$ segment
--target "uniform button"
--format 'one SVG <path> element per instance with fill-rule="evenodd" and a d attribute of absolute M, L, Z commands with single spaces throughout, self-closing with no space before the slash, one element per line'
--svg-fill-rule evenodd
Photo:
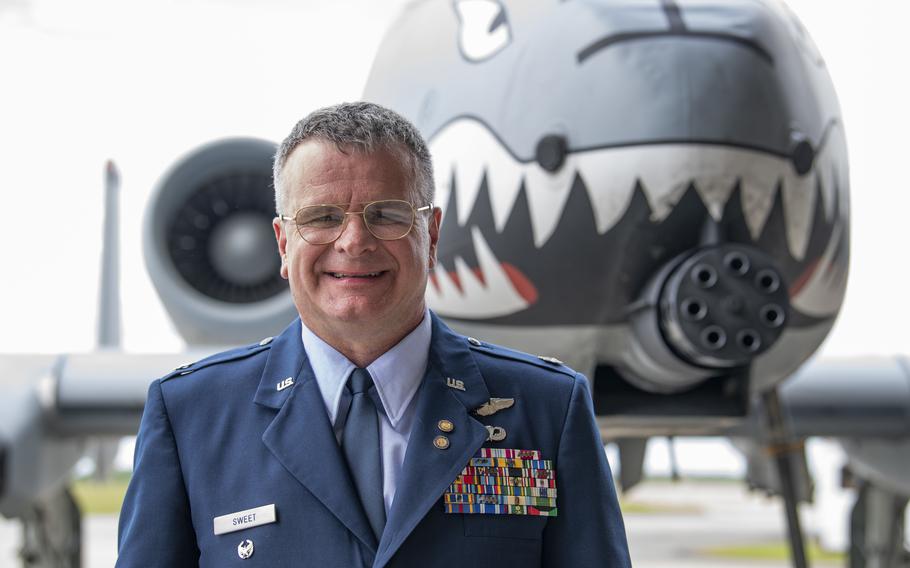
<path fill-rule="evenodd" d="M 481 346 L 482 344 L 480 341 L 472 337 L 467 337 L 469 343 L 475 346 Z"/>
<path fill-rule="evenodd" d="M 445 436 L 440 435 L 434 438 L 433 444 L 437 449 L 444 450 L 448 448 L 450 444 L 449 439 Z"/>
<path fill-rule="evenodd" d="M 454 429 L 454 424 L 450 420 L 444 419 L 438 422 L 437 426 L 439 430 L 446 433 L 451 433 Z"/>

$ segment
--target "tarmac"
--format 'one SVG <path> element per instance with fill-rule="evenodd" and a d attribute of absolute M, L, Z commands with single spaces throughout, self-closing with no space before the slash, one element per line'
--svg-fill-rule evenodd
<path fill-rule="evenodd" d="M 787 530 L 782 501 L 750 491 L 740 482 L 684 482 L 679 483 L 661 482 L 649 482 L 633 490 L 624 501 L 636 505 L 635 509 L 623 514 L 634 568 L 787 568 L 792 565 L 788 559 L 774 562 L 755 560 L 741 560 L 715 556 L 711 552 L 724 547 L 742 547 L 778 544 L 787 540 Z M 806 517 L 801 515 L 804 533 L 812 529 Z M 654 507 L 653 512 L 637 513 L 633 510 L 648 506 Z M 838 566 L 834 564 L 816 564 L 812 566 Z"/>
<path fill-rule="evenodd" d="M 712 482 L 700 481 L 684 481 L 677 483 L 655 481 L 643 483 L 623 499 L 631 506 L 624 516 L 633 564 L 637 568 L 788 568 L 789 561 L 772 562 L 753 560 L 736 560 L 711 556 L 709 550 L 717 547 L 758 545 L 783 541 L 787 532 L 780 500 L 749 492 L 742 483 L 727 481 Z M 84 568 L 110 568 L 116 560 L 116 537 L 117 519 L 115 515 L 91 515 L 84 520 L 83 529 L 85 538 L 83 546 Z M 17 522 L 0 519 L 0 568 L 19 566 L 17 552 L 21 542 L 21 528 Z"/>

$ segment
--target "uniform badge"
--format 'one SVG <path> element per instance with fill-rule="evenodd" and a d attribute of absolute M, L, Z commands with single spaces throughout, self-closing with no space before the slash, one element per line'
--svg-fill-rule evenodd
<path fill-rule="evenodd" d="M 238 556 L 242 559 L 246 559 L 250 558 L 253 554 L 254 550 L 254 545 L 252 541 L 248 539 L 246 539 L 239 544 L 237 548 Z"/>
<path fill-rule="evenodd" d="M 489 401 L 474 410 L 474 414 L 481 416 L 490 416 L 502 410 L 507 409 L 513 406 L 516 401 L 512 398 L 490 398 Z"/>
<path fill-rule="evenodd" d="M 555 469 L 551 460 L 541 459 L 540 451 L 502 448 L 482 448 L 451 484 L 444 494 L 444 512 L 452 514 L 493 514 L 543 516 L 557 516 Z"/>
<path fill-rule="evenodd" d="M 505 440 L 507 433 L 504 427 L 498 426 L 493 426 L 487 425 L 486 428 L 488 432 L 487 442 L 499 442 Z"/>

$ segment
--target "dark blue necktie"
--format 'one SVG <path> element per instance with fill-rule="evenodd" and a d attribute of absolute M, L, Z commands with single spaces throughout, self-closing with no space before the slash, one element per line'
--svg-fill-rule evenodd
<path fill-rule="evenodd" d="M 369 522 L 379 541 L 386 521 L 383 492 L 383 473 L 381 455 L 379 424 L 379 415 L 374 400 L 375 392 L 372 378 L 366 369 L 357 368 L 352 373 L 347 383 L 347 387 L 352 396 L 342 436 L 342 449 L 346 459 L 358 494 Z"/>

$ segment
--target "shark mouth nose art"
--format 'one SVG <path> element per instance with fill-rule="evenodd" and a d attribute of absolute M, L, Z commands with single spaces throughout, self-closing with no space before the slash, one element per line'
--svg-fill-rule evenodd
<path fill-rule="evenodd" d="M 727 240 L 756 245 L 770 253 L 780 265 L 795 313 L 792 324 L 833 316 L 839 307 L 846 280 L 846 206 L 839 196 L 847 187 L 847 171 L 837 157 L 843 154 L 843 133 L 838 123 L 832 122 L 819 142 L 810 169 L 799 174 L 790 156 L 718 143 L 656 143 L 569 150 L 557 171 L 546 171 L 533 158 L 519 159 L 481 122 L 472 118 L 459 118 L 446 126 L 430 139 L 437 179 L 436 202 L 445 206 L 438 257 L 426 298 L 430 307 L 442 315 L 458 319 L 514 323 L 559 322 L 568 324 L 613 323 L 625 320 L 624 309 L 634 298 L 621 293 L 593 307 L 584 298 L 597 298 L 596 289 L 618 289 L 633 293 L 663 261 L 686 249 L 699 246 L 699 225 L 683 231 L 662 231 L 678 237 L 669 243 L 658 228 L 701 220 L 727 228 Z"/>

